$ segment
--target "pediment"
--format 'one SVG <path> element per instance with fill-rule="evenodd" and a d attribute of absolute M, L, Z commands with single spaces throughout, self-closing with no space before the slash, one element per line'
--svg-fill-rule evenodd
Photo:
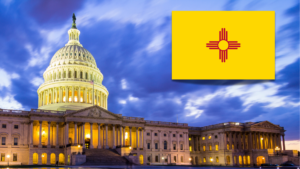
<path fill-rule="evenodd" d="M 94 118 L 111 119 L 121 119 L 121 117 L 120 116 L 109 111 L 98 106 L 93 106 L 91 107 L 90 107 L 66 114 L 66 116 L 71 117 L 89 117 Z"/>
<path fill-rule="evenodd" d="M 251 127 L 257 127 L 271 129 L 277 129 L 281 130 L 281 127 L 272 123 L 268 121 L 261 121 L 263 122 L 259 122 L 252 125 Z"/>

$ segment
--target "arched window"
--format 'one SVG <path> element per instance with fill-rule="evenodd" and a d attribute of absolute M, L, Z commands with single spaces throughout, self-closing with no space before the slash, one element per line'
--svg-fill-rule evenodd
<path fill-rule="evenodd" d="M 60 153 L 59 156 L 59 164 L 65 164 L 65 157 L 63 153 Z"/>
<path fill-rule="evenodd" d="M 42 164 L 47 164 L 47 154 L 45 153 L 43 153 L 41 157 L 42 159 Z"/>
<path fill-rule="evenodd" d="M 217 155 L 216 160 L 216 162 L 219 163 L 219 159 Z"/>
<path fill-rule="evenodd" d="M 38 154 L 37 153 L 33 153 L 33 164 L 38 164 Z"/>
<path fill-rule="evenodd" d="M 69 71 L 68 74 L 68 78 L 71 78 L 71 71 Z"/>
<path fill-rule="evenodd" d="M 164 141 L 164 149 L 167 150 L 167 141 Z"/>
<path fill-rule="evenodd" d="M 209 151 L 212 151 L 212 145 L 209 145 Z"/>
<path fill-rule="evenodd" d="M 81 70 L 80 75 L 81 80 L 83 78 L 83 74 Z"/>
<path fill-rule="evenodd" d="M 210 162 L 213 162 L 213 158 L 211 156 L 209 159 Z"/>
<path fill-rule="evenodd" d="M 85 79 L 88 79 L 88 73 L 86 71 Z"/>
<path fill-rule="evenodd" d="M 215 145 L 215 150 L 218 151 L 218 144 Z"/>
<path fill-rule="evenodd" d="M 75 74 L 75 78 L 77 78 L 77 72 L 76 70 L 74 76 Z"/>
<path fill-rule="evenodd" d="M 204 144 L 203 149 L 204 152 L 206 150 L 206 146 Z"/>

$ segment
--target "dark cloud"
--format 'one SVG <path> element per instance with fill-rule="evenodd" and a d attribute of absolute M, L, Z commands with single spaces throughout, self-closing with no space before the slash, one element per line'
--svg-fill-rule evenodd
<path fill-rule="evenodd" d="M 299 103 L 299 59 L 276 74 L 276 81 L 270 81 L 210 80 L 193 80 L 187 81 L 177 80 L 171 81 L 171 17 L 165 17 L 160 25 L 155 25 L 151 22 L 136 24 L 125 22 L 117 22 L 110 20 L 94 21 L 87 27 L 78 24 L 77 28 L 81 31 L 80 40 L 84 47 L 92 53 L 96 60 L 98 66 L 104 76 L 103 84 L 107 87 L 109 92 L 108 103 L 109 110 L 115 113 L 121 113 L 125 116 L 134 116 L 143 117 L 147 120 L 176 121 L 178 114 L 180 118 L 178 122 L 188 122 L 190 126 L 202 126 L 231 121 L 247 122 L 260 117 L 265 120 L 284 126 L 287 131 L 287 139 L 299 138 L 299 107 L 289 107 L 267 108 L 266 104 L 254 103 L 246 112 L 244 102 L 238 97 L 227 97 L 219 96 L 214 98 L 205 105 L 198 106 L 198 110 L 204 110 L 202 115 L 198 119 L 192 116 L 186 117 L 184 108 L 189 99 L 185 95 L 197 92 L 197 97 L 200 98 L 208 94 L 212 94 L 219 90 L 232 85 L 249 85 L 271 83 L 281 86 L 275 96 L 286 96 L 290 102 Z M 0 27 L 0 46 L 1 58 L 0 67 L 9 72 L 14 72 L 20 74 L 20 79 L 14 79 L 11 88 L 12 93 L 16 94 L 14 98 L 23 105 L 26 109 L 37 108 L 37 86 L 33 86 L 30 81 L 35 77 L 42 77 L 41 72 L 45 71 L 52 56 L 59 48 L 52 48 L 47 63 L 41 63 L 37 66 L 25 69 L 26 65 L 31 57 L 25 46 L 30 43 L 35 51 L 40 51 L 44 42 L 36 28 L 56 29 L 67 22 L 71 24 L 72 13 L 78 11 L 84 7 L 83 1 L 56 0 L 48 1 L 27 1 L 20 4 L 11 4 L 10 9 L 0 6 L 0 21 L 4 25 Z M 293 20 L 283 26 L 276 37 L 276 43 L 282 43 L 288 41 L 288 45 L 296 51 L 298 50 L 299 38 L 299 3 L 285 12 L 285 17 Z M 160 50 L 153 52 L 146 51 L 148 46 L 160 33 L 164 33 L 163 42 Z M 225 10 L 233 10 L 237 1 L 230 0 L 225 6 Z M 121 84 L 123 78 L 127 83 L 127 89 L 122 89 Z M 126 100 L 126 104 L 120 104 L 120 100 Z M 129 96 L 138 99 L 129 101 Z M 6 87 L 0 94 L 5 95 Z M 67 32 L 62 36 L 66 36 L 65 43 L 67 42 Z M 250 6 L 256 6 L 254 2 Z"/>

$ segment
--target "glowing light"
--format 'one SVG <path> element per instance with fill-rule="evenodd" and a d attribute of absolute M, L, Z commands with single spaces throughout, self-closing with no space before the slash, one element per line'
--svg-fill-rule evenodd
<path fill-rule="evenodd" d="M 80 148 L 80 145 L 78 145 L 78 148 Z"/>
<path fill-rule="evenodd" d="M 10 158 L 10 155 L 7 155 L 7 158 Z"/>
<path fill-rule="evenodd" d="M 41 156 L 44 157 L 44 155 Z"/>
<path fill-rule="evenodd" d="M 131 146 L 128 148 L 131 149 Z"/>
<path fill-rule="evenodd" d="M 86 138 L 90 138 L 90 134 L 86 134 Z"/>
<path fill-rule="evenodd" d="M 263 140 L 263 138 L 260 139 Z"/>
<path fill-rule="evenodd" d="M 191 138 L 189 138 L 189 141 L 191 141 Z"/>
<path fill-rule="evenodd" d="M 191 158 L 188 159 L 191 161 Z"/>
<path fill-rule="evenodd" d="M 213 159 L 210 160 L 213 161 Z"/>
<path fill-rule="evenodd" d="M 66 99 L 64 95 L 63 99 L 64 103 Z"/>
<path fill-rule="evenodd" d="M 162 160 L 164 160 L 164 157 L 162 157 Z"/>
<path fill-rule="evenodd" d="M 46 134 L 45 133 L 45 131 L 42 131 L 42 135 Z"/>
<path fill-rule="evenodd" d="M 236 123 L 235 124 L 235 125 L 239 125 L 239 122 L 238 122 Z"/>
<path fill-rule="evenodd" d="M 80 102 L 83 102 L 83 99 L 81 97 Z"/>
<path fill-rule="evenodd" d="M 69 98 L 69 101 L 71 101 L 71 98 Z"/>
<path fill-rule="evenodd" d="M 265 157 L 261 158 L 264 159 L 264 158 Z"/>
<path fill-rule="evenodd" d="M 76 95 L 74 100 L 75 100 L 76 103 L 77 101 L 77 97 Z"/>
<path fill-rule="evenodd" d="M 128 137 L 128 132 L 125 132 L 125 139 L 129 138 Z"/>

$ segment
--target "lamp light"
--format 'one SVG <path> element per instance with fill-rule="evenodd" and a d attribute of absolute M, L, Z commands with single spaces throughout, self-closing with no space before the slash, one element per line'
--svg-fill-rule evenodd
<path fill-rule="evenodd" d="M 90 138 L 90 134 L 86 134 L 86 138 Z"/>
<path fill-rule="evenodd" d="M 131 149 L 131 146 L 128 148 Z"/>
<path fill-rule="evenodd" d="M 78 145 L 78 148 L 80 148 L 80 145 Z"/>
<path fill-rule="evenodd" d="M 188 159 L 191 161 L 191 158 Z"/>

